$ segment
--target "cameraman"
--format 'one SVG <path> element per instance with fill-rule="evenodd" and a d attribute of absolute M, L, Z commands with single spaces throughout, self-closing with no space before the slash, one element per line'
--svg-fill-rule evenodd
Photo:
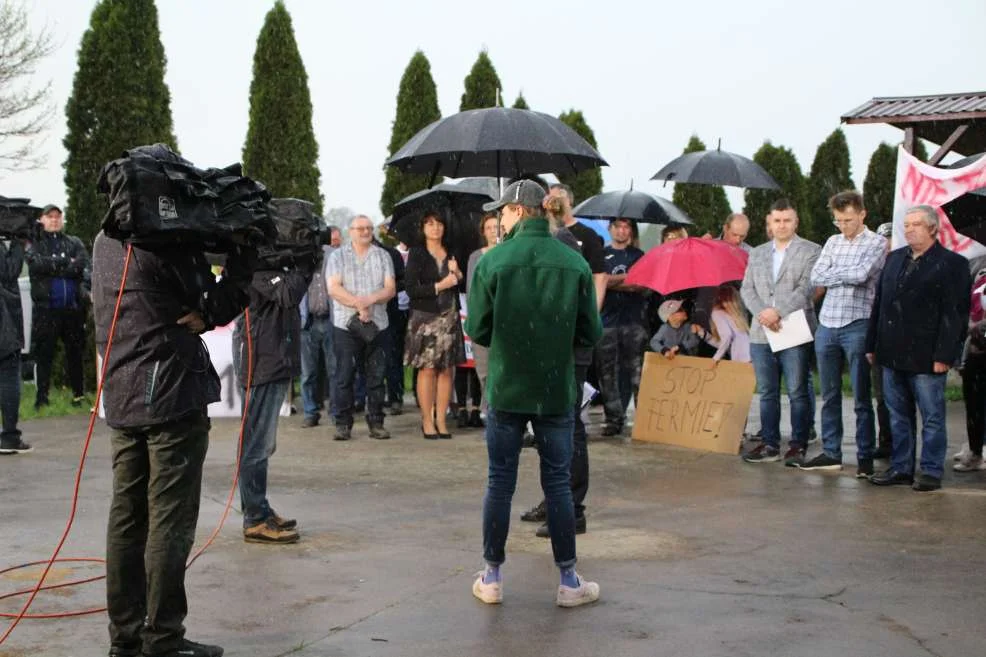
<path fill-rule="evenodd" d="M 283 544 L 298 542 L 297 521 L 279 516 L 271 507 L 267 498 L 268 462 L 275 451 L 278 416 L 292 379 L 301 373 L 301 320 L 299 305 L 321 260 L 319 253 L 296 258 L 289 256 L 290 263 L 277 253 L 262 258 L 249 288 L 249 328 L 252 345 L 252 377 L 239 466 L 239 481 L 245 542 Z M 241 316 L 237 321 L 233 336 L 234 368 L 241 391 L 247 386 L 248 352 L 246 318 Z"/>
<path fill-rule="evenodd" d="M 32 451 L 32 447 L 21 439 L 21 432 L 17 429 L 21 389 L 21 364 L 20 355 L 24 341 L 22 308 L 18 277 L 23 267 L 24 253 L 23 243 L 15 238 L 1 238 L 0 243 L 0 414 L 2 418 L 2 432 L 0 436 L 0 454 L 18 454 Z"/>
<path fill-rule="evenodd" d="M 232 321 L 246 305 L 252 262 L 248 250 L 229 255 L 225 277 L 217 283 L 203 254 L 184 245 L 152 248 L 134 245 L 105 373 L 103 402 L 107 422 L 112 428 L 113 493 L 107 532 L 106 585 L 112 657 L 221 657 L 223 648 L 195 643 L 184 638 L 183 620 L 188 610 L 184 584 L 185 566 L 194 538 L 201 492 L 202 468 L 208 445 L 209 421 L 206 405 L 220 400 L 221 383 L 199 334 Z M 95 338 L 98 352 L 104 355 L 126 260 L 125 244 L 100 233 L 95 240 L 93 257 Z"/>

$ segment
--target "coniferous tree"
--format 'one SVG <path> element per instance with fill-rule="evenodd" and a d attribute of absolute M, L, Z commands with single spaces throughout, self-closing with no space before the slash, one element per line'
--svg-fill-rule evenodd
<path fill-rule="evenodd" d="M 685 183 L 675 183 L 672 201 L 688 215 L 696 225 L 688 231 L 693 236 L 701 236 L 707 232 L 716 235 L 719 231 L 725 219 L 732 211 L 724 190 L 721 186 Z M 688 153 L 706 150 L 706 144 L 696 135 L 692 135 L 683 152 Z"/>
<path fill-rule="evenodd" d="M 831 213 L 828 208 L 828 200 L 836 193 L 854 188 L 851 176 L 851 167 L 848 147 L 843 130 L 839 127 L 823 141 L 816 152 L 808 178 L 807 187 L 806 209 L 798 208 L 800 220 L 799 233 L 804 237 L 821 244 L 833 233 Z"/>
<path fill-rule="evenodd" d="M 437 99 L 437 93 L 427 57 L 419 49 L 412 57 L 402 76 L 397 97 L 396 115 L 392 127 L 392 134 L 388 153 L 392 155 L 397 151 L 420 130 L 441 117 Z M 406 174 L 393 167 L 387 167 L 385 173 L 385 181 L 381 195 L 380 208 L 384 217 L 391 215 L 395 203 L 406 196 L 427 187 L 430 176 Z"/>
<path fill-rule="evenodd" d="M 129 148 L 160 142 L 176 148 L 170 104 L 170 93 L 164 79 L 166 59 L 159 32 L 156 6 L 153 0 L 101 0 L 92 11 L 89 27 L 82 38 L 72 93 L 66 107 L 68 130 L 63 142 L 67 152 L 64 178 L 68 195 L 65 213 L 72 230 L 90 248 L 108 208 L 107 200 L 96 193 L 96 181 L 103 166 Z"/>
<path fill-rule="evenodd" d="M 282 1 L 277 0 L 267 15 L 257 40 L 253 64 L 253 78 L 250 89 L 250 104 L 249 125 L 243 152 L 244 174 L 264 183 L 274 197 L 292 197 L 315 203 L 317 213 L 321 213 L 322 199 L 319 189 L 318 147 L 312 125 L 312 107 L 307 75 L 295 38 L 291 18 Z"/>
<path fill-rule="evenodd" d="M 865 203 L 867 210 L 867 223 L 871 228 L 875 228 L 882 223 L 892 221 L 895 192 L 895 188 L 897 161 L 897 149 L 886 142 L 881 142 L 871 156 L 863 188 Z"/>
<path fill-rule="evenodd" d="M 576 174 L 564 173 L 557 174 L 559 181 L 570 186 L 572 188 L 577 204 L 602 192 L 603 183 L 601 170 L 598 166 Z M 598 149 L 594 133 L 587 123 L 582 112 L 572 109 L 559 115 L 559 119 L 571 128 L 590 144 L 593 148 Z"/>
<path fill-rule="evenodd" d="M 479 55 L 470 72 L 464 80 L 465 90 L 461 98 L 460 111 L 493 107 L 498 105 L 497 100 L 499 92 L 502 88 L 500 80 L 486 50 L 482 50 Z"/>
<path fill-rule="evenodd" d="M 521 91 L 518 96 L 512 107 L 515 109 L 531 109 Z"/>
<path fill-rule="evenodd" d="M 164 79 L 166 59 L 160 37 L 156 7 L 153 0 L 100 0 L 91 13 L 90 24 L 81 40 L 72 92 L 66 106 L 67 132 L 62 142 L 67 152 L 64 177 L 67 190 L 66 216 L 70 233 L 78 236 L 89 250 L 108 209 L 107 199 L 96 192 L 96 182 L 103 166 L 129 148 L 161 142 L 177 150 L 170 105 L 170 93 Z M 87 320 L 87 342 L 83 359 L 86 389 L 94 390 L 96 380 L 92 317 Z M 62 350 L 60 346 L 54 359 L 55 385 L 61 384 Z"/>
<path fill-rule="evenodd" d="M 753 160 L 773 176 L 781 187 L 779 190 L 747 189 L 744 194 L 745 203 L 743 213 L 750 219 L 750 231 L 747 242 L 752 245 L 758 245 L 766 241 L 765 219 L 773 203 L 780 198 L 786 198 L 799 212 L 803 212 L 805 183 L 803 173 L 795 156 L 791 150 L 782 146 L 774 146 L 768 139 L 754 155 Z"/>

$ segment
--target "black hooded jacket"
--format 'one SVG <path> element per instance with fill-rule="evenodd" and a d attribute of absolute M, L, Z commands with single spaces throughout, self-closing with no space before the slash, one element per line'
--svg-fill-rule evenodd
<path fill-rule="evenodd" d="M 301 351 L 301 330 L 300 303 L 308 288 L 312 275 L 311 271 L 295 269 L 277 269 L 254 272 L 249 291 L 249 313 L 252 354 L 252 370 L 251 387 L 294 377 L 300 375 Z M 237 319 L 233 335 L 233 355 L 238 384 L 241 388 L 246 387 L 248 370 L 246 330 L 246 318 L 242 316 Z"/>
<path fill-rule="evenodd" d="M 176 321 L 194 310 L 199 312 L 206 324 L 206 330 L 227 324 L 243 311 L 248 299 L 245 288 L 249 280 L 231 258 L 227 267 L 228 277 L 217 283 L 203 254 L 185 246 L 146 250 L 134 245 L 108 362 L 103 392 L 103 400 L 108 424 L 115 428 L 151 426 L 176 420 L 194 411 L 204 411 L 207 405 L 220 399 L 220 381 L 201 338 Z M 93 304 L 96 346 L 101 356 L 105 353 L 126 257 L 126 245 L 101 233 L 95 240 L 93 254 Z"/>
<path fill-rule="evenodd" d="M 52 279 L 70 279 L 76 282 L 76 292 L 74 302 L 70 306 L 79 309 L 88 298 L 90 286 L 90 258 L 82 241 L 77 237 L 68 235 L 63 232 L 52 233 L 42 232 L 39 238 L 34 241 L 26 256 L 31 284 L 31 296 L 35 307 L 48 308 Z"/>

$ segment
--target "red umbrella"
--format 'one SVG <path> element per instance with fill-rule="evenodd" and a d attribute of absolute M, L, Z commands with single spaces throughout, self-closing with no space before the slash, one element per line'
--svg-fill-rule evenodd
<path fill-rule="evenodd" d="M 715 287 L 727 282 L 743 279 L 748 257 L 746 252 L 723 241 L 698 238 L 686 238 L 668 242 L 652 249 L 629 269 L 626 283 L 648 287 L 666 295 L 681 290 L 699 287 Z"/>

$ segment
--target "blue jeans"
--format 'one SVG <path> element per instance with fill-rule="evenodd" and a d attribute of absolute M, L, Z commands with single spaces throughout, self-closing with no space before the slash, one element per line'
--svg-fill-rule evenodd
<path fill-rule="evenodd" d="M 331 396 L 332 379 L 335 369 L 335 360 L 332 347 L 332 334 L 333 328 L 331 316 L 323 318 L 313 317 L 309 328 L 301 331 L 301 390 L 303 402 L 304 416 L 308 418 L 315 418 L 320 400 L 317 398 L 318 379 L 320 359 L 324 358 L 325 368 L 325 383 Z"/>
<path fill-rule="evenodd" d="M 266 520 L 272 513 L 267 497 L 268 461 L 275 451 L 278 416 L 290 383 L 288 378 L 251 387 L 239 464 L 239 486 L 244 527 L 249 527 Z"/>
<path fill-rule="evenodd" d="M 336 363 L 336 370 L 333 379 L 332 408 L 336 427 L 351 427 L 353 423 L 354 390 L 357 369 L 362 369 L 366 377 L 367 402 L 366 409 L 367 422 L 371 426 L 382 426 L 384 422 L 383 406 L 384 396 L 384 380 L 386 360 L 385 350 L 386 332 L 380 332 L 371 343 L 367 343 L 347 330 L 333 327 L 333 347 Z"/>
<path fill-rule="evenodd" d="M 921 414 L 922 430 L 921 473 L 941 479 L 943 472 L 947 446 L 945 394 L 947 374 L 917 374 L 883 367 L 884 395 L 890 414 L 893 449 L 891 464 L 894 470 L 907 474 L 913 474 L 916 443 L 916 429 L 913 419 L 916 405 Z"/>
<path fill-rule="evenodd" d="M 21 366 L 20 353 L 17 351 L 1 358 L 0 359 L 0 416 L 2 416 L 2 432 L 0 438 L 5 442 L 15 443 L 21 436 L 18 426 L 21 391 Z"/>
<path fill-rule="evenodd" d="M 779 450 L 780 442 L 780 378 L 783 373 L 791 408 L 791 418 L 792 430 L 790 443 L 792 447 L 804 448 L 807 444 L 809 428 L 813 419 L 810 413 L 808 378 L 811 344 L 800 345 L 776 353 L 772 352 L 768 344 L 752 343 L 751 352 L 760 400 L 760 416 L 763 444 Z"/>
<path fill-rule="evenodd" d="M 505 562 L 505 549 L 509 528 L 512 497 L 515 491 L 523 436 L 527 423 L 531 422 L 537 442 L 540 459 L 541 484 L 545 497 L 548 524 L 555 563 L 561 568 L 570 568 L 576 563 L 575 517 L 570 478 L 570 468 L 573 450 L 573 411 L 559 415 L 543 416 L 500 411 L 490 408 L 486 420 L 486 437 L 489 462 L 488 487 L 484 500 L 483 525 L 484 559 L 488 564 L 496 566 Z"/>
<path fill-rule="evenodd" d="M 872 459 L 875 439 L 875 419 L 871 396 L 870 366 L 865 357 L 865 345 L 867 329 L 867 320 L 859 320 L 840 328 L 831 328 L 819 324 L 815 337 L 815 350 L 820 374 L 823 403 L 821 415 L 821 431 L 824 453 L 830 457 L 841 460 L 843 436 L 841 377 L 843 362 L 847 361 L 853 392 L 856 423 L 857 460 Z"/>

